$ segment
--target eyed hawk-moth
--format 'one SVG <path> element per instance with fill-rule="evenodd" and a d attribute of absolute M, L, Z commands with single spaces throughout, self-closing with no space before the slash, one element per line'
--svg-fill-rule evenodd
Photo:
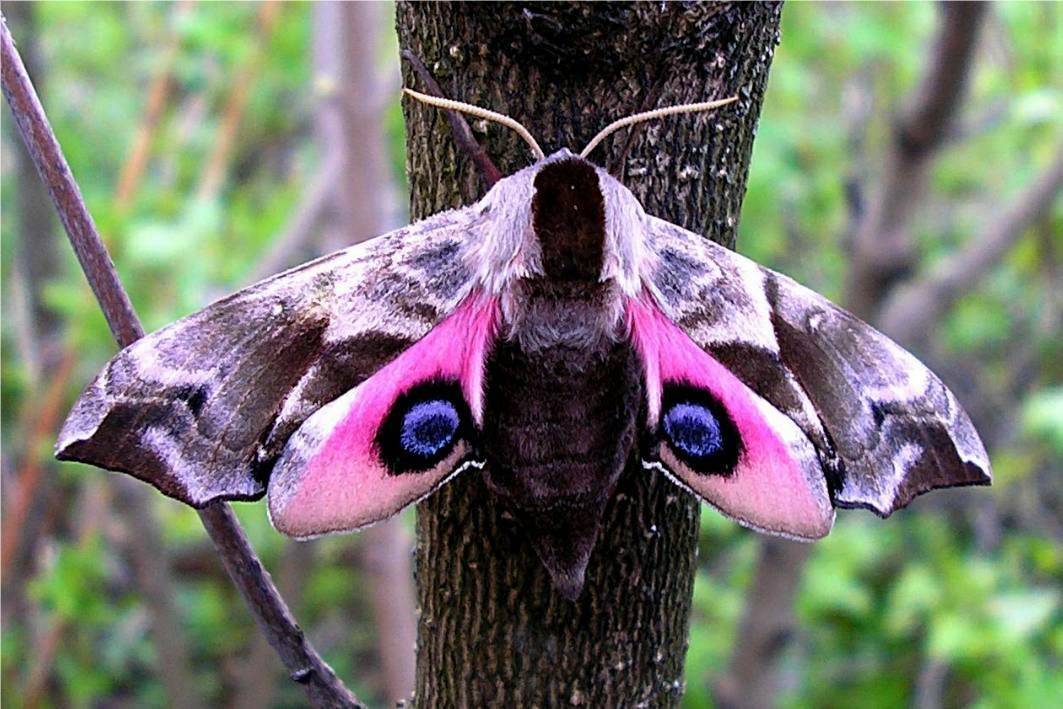
<path fill-rule="evenodd" d="M 635 457 L 743 525 L 768 533 L 811 541 L 830 532 L 836 508 L 864 507 L 886 517 L 921 493 L 936 487 L 990 483 L 989 459 L 970 420 L 949 390 L 909 352 L 816 293 L 688 230 L 646 214 L 634 195 L 607 172 L 565 149 L 498 181 L 481 200 L 334 253 L 255 284 L 138 341 L 116 355 L 77 400 L 57 440 L 57 456 L 132 474 L 189 505 L 267 497 L 270 517 L 277 530 L 297 538 L 354 530 L 391 516 L 461 473 L 482 475 L 490 492 L 518 519 L 561 594 L 578 596 L 603 513 L 629 460 Z"/>

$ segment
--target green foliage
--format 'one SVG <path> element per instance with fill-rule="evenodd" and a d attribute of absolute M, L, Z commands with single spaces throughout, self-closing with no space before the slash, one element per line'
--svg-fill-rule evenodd
<path fill-rule="evenodd" d="M 1050 453 L 1058 458 L 1063 458 L 1063 388 L 1058 387 L 1040 391 L 1027 402 L 1024 412 L 1024 424 L 1033 437 L 1041 440 L 1050 447 Z"/>

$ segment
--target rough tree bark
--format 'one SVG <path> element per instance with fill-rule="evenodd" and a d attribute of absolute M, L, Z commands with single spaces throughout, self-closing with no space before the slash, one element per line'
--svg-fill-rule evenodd
<path fill-rule="evenodd" d="M 612 138 L 592 158 L 620 174 L 648 211 L 733 246 L 755 127 L 778 31 L 779 7 L 773 4 L 652 3 L 628 4 L 402 4 L 397 9 L 400 43 L 424 61 L 449 96 L 503 111 L 527 125 L 549 153 L 563 146 L 577 150 L 610 120 L 653 107 L 738 94 L 741 102 L 717 113 L 661 121 L 628 139 L 623 133 Z M 699 509 L 697 502 L 665 480 L 640 470 L 628 470 L 608 513 L 579 601 L 569 604 L 554 593 L 546 574 L 516 526 L 491 501 L 479 475 L 462 476 L 418 509 L 417 577 L 420 611 L 416 699 L 420 706 L 537 705 L 675 705 L 680 697 L 695 565 Z M 481 182 L 469 160 L 456 153 L 443 115 L 434 109 L 407 104 L 407 162 L 411 181 L 413 217 L 420 217 L 477 199 Z M 529 164 L 529 155 L 517 135 L 492 126 L 481 139 L 504 174 Z M 406 85 L 417 84 L 406 66 Z"/>

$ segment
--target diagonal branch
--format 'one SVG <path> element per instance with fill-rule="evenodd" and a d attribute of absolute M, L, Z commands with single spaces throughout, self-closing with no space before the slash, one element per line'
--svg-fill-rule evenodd
<path fill-rule="evenodd" d="M 59 214 L 80 263 L 118 343 L 125 347 L 143 335 L 142 327 L 106 250 L 21 60 L 5 20 L 0 19 L 0 49 L 2 65 L 2 89 L 26 146 Z M 225 503 L 215 503 L 198 512 L 230 576 L 239 589 L 260 627 L 288 669 L 293 680 L 304 685 L 309 699 L 316 706 L 361 706 L 313 648 L 294 619 L 250 545 L 230 508 Z"/>
<path fill-rule="evenodd" d="M 503 175 L 474 136 L 466 119 L 457 111 L 447 110 L 445 114 L 450 125 L 453 138 L 458 147 L 468 154 L 476 165 L 488 188 L 494 185 Z M 445 99 L 443 91 L 430 72 L 418 56 L 406 48 L 401 53 L 402 58 L 409 62 L 414 72 L 426 88 L 429 95 Z"/>
<path fill-rule="evenodd" d="M 921 80 L 908 106 L 897 119 L 886 155 L 880 182 L 856 231 L 846 289 L 846 307 L 864 320 L 873 319 L 885 296 L 912 267 L 915 255 L 910 232 L 910 223 L 920 202 L 931 159 L 943 142 L 958 112 L 973 65 L 974 49 L 987 3 L 943 3 L 939 8 L 938 31 Z"/>
<path fill-rule="evenodd" d="M 961 250 L 951 255 L 936 269 L 919 280 L 900 288 L 895 296 L 885 304 L 880 321 L 883 330 L 902 343 L 913 343 L 922 340 L 944 312 L 988 274 L 1024 234 L 1057 200 L 1063 187 L 1063 150 L 1046 171 L 1038 178 L 1007 208 Z"/>

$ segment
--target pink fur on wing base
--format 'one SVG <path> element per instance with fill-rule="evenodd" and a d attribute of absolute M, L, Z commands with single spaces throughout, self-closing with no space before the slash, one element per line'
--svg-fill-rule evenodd
<path fill-rule="evenodd" d="M 741 437 L 743 451 L 731 476 L 697 474 L 673 456 L 662 441 L 661 460 L 680 481 L 701 497 L 738 521 L 764 531 L 803 538 L 820 538 L 830 531 L 833 521 L 833 513 L 822 472 L 811 444 L 794 423 L 749 389 L 718 361 L 702 350 L 646 297 L 628 301 L 627 322 L 632 339 L 643 360 L 648 401 L 648 426 L 655 427 L 660 419 L 662 391 L 667 382 L 684 383 L 710 392 L 727 410 Z"/>

